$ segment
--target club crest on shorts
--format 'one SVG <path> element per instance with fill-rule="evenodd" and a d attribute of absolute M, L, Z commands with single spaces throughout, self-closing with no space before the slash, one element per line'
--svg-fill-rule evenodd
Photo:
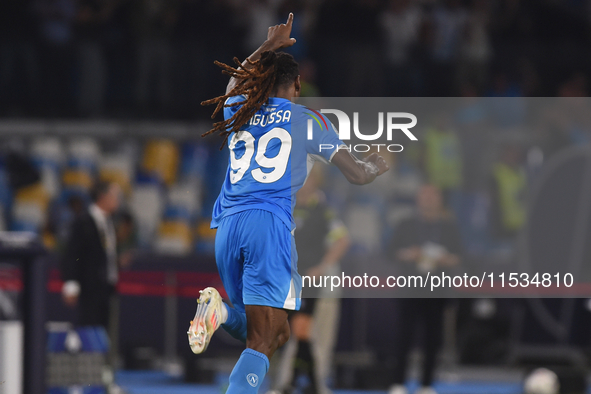
<path fill-rule="evenodd" d="M 253 387 L 255 387 L 258 385 L 259 379 L 258 375 L 257 375 L 253 373 L 249 373 L 246 377 L 247 382 Z"/>

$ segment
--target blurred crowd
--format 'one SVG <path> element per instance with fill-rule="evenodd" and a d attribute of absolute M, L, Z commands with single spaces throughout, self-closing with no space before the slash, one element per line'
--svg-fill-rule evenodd
<path fill-rule="evenodd" d="M 525 196 L 533 176 L 540 164 L 565 147 L 591 142 L 591 117 L 583 100 L 559 103 L 531 117 L 530 103 L 517 98 L 537 96 L 587 97 L 591 56 L 586 48 L 591 44 L 591 1 L 475 0 L 255 0 L 5 0 L 0 3 L 0 116 L 45 119 L 57 117 L 118 120 L 122 123 L 136 119 L 206 120 L 212 109 L 200 107 L 201 101 L 221 94 L 228 79 L 212 61 L 231 63 L 234 56 L 244 60 L 266 37 L 268 26 L 284 21 L 289 12 L 296 14 L 292 34 L 298 43 L 289 49 L 299 62 L 304 96 L 468 97 L 476 100 L 456 113 L 441 114 L 421 122 L 421 144 L 392 157 L 392 171 L 379 194 L 385 197 L 379 217 L 399 217 L 423 181 L 438 187 L 443 192 L 446 205 L 466 224 L 463 236 L 475 238 L 475 222 L 497 240 L 512 239 L 525 222 Z M 89 129 L 71 130 L 75 138 L 35 138 L 8 142 L 0 152 L 0 174 L 10 174 L 11 152 L 16 151 L 32 160 L 38 176 L 25 188 L 10 184 L 9 175 L 0 176 L 8 186 L 2 194 L 3 228 L 60 231 L 61 214 L 44 215 L 50 206 L 63 207 L 67 217 L 72 189 L 86 191 L 94 178 L 119 182 L 140 225 L 140 244 L 148 245 L 156 234 L 172 234 L 181 239 L 179 251 L 187 252 L 205 224 L 223 176 L 225 156 L 217 153 L 217 144 L 196 144 L 192 139 L 148 141 L 130 132 L 125 143 L 107 138 L 77 138 L 89 133 Z M 365 231 L 353 243 L 375 242 L 384 237 Z M 474 98 L 483 97 L 513 97 L 515 101 L 481 103 Z M 354 197 L 339 206 L 340 211 L 355 214 Z M 142 209 L 143 204 L 159 207 L 152 212 Z M 30 210 L 32 200 L 43 209 Z M 168 135 L 164 124 L 158 137 Z M 381 225 L 395 228 L 395 220 Z M 327 185 L 330 190 L 340 190 L 338 185 Z"/>
<path fill-rule="evenodd" d="M 212 109 L 201 107 L 200 102 L 223 93 L 227 79 L 213 63 L 214 59 L 231 65 L 234 55 L 243 60 L 265 40 L 268 26 L 285 21 L 289 12 L 296 14 L 292 34 L 298 42 L 289 49 L 299 63 L 305 96 L 344 97 L 467 97 L 462 108 L 421 118 L 419 143 L 406 145 L 402 154 L 386 155 L 392 170 L 362 190 L 349 186 L 329 168 L 321 186 L 331 207 L 343 221 L 352 247 L 342 263 L 347 269 L 376 255 L 390 262 L 418 251 L 419 240 L 397 240 L 415 211 L 428 211 L 429 200 L 442 217 L 455 219 L 458 234 L 448 248 L 463 261 L 513 258 L 514 242 L 526 223 L 528 195 L 542 165 L 563 148 L 591 143 L 591 111 L 587 101 L 591 63 L 591 0 L 60 0 L 1 0 L 0 5 L 0 117 L 24 119 L 5 128 L 0 153 L 0 230 L 30 230 L 42 234 L 47 247 L 63 251 L 73 223 L 92 205 L 89 192 L 96 180 L 118 184 L 122 191 L 121 211 L 112 217 L 119 254 L 146 248 L 165 255 L 212 254 L 214 234 L 209 228 L 210 214 L 227 166 L 227 148 L 220 153 L 217 139 L 195 141 L 203 127 Z M 461 358 L 475 362 L 497 356 L 499 347 L 479 326 L 463 337 Z M 30 119 L 66 118 L 107 119 L 103 122 L 57 123 L 47 130 L 28 130 Z M 430 384 L 437 344 L 433 344 L 426 359 L 426 385 Z M 565 97 L 548 105 L 519 97 L 556 97 Z M 430 306 L 408 304 L 400 310 L 410 313 Z M 191 129 L 180 138 L 173 136 L 176 127 Z M 513 97 L 509 100 L 484 101 L 478 97 Z M 400 363 L 396 378 L 402 382 L 405 370 Z M 401 354 L 408 352 L 407 342 L 398 344 Z M 400 250 L 385 250 L 396 239 Z M 482 326 L 488 329 L 494 325 L 483 317 Z M 491 342 L 490 349 L 481 350 L 480 344 Z M 439 333 L 443 328 L 433 323 L 432 329 Z M 432 314 L 440 325 L 442 315 Z M 156 119 L 175 122 L 143 122 Z"/>
<path fill-rule="evenodd" d="M 282 22 L 290 11 L 295 13 L 293 32 L 298 44 L 289 49 L 300 63 L 307 94 L 330 96 L 586 96 L 588 72 L 591 58 L 587 49 L 591 39 L 591 6 L 588 0 L 555 1 L 551 0 L 328 0 L 321 1 L 276 0 L 3 0 L 0 5 L 0 114 L 12 116 L 62 116 L 137 118 L 205 118 L 209 110 L 201 109 L 200 102 L 221 92 L 226 80 L 212 60 L 231 63 L 234 56 L 243 59 L 265 39 L 268 26 Z"/>

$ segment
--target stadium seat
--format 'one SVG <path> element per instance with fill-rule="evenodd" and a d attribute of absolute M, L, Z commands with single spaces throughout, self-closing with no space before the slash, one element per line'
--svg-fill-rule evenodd
<path fill-rule="evenodd" d="M 99 178 L 104 181 L 113 182 L 118 183 L 126 195 L 130 195 L 132 186 L 131 183 L 135 176 L 135 166 L 132 158 L 124 154 L 107 154 L 102 157 L 99 164 Z"/>
<path fill-rule="evenodd" d="M 97 167 L 98 160 L 100 159 L 100 148 L 98 144 L 95 140 L 88 138 L 83 138 L 79 139 L 73 139 L 68 146 L 68 152 L 69 156 L 66 168 L 63 172 L 62 177 L 63 187 L 70 190 L 86 191 L 92 186 Z"/>
<path fill-rule="evenodd" d="M 147 184 L 138 184 L 134 189 L 129 202 L 129 206 L 132 213 L 137 222 L 138 234 L 138 240 L 141 245 L 145 246 L 149 245 L 161 219 L 164 206 L 164 200 L 160 186 L 155 184 L 145 183 Z"/>
<path fill-rule="evenodd" d="M 200 220 L 197 224 L 195 228 L 195 236 L 196 240 L 195 247 L 195 251 L 199 253 L 213 254 L 214 252 L 215 238 L 216 230 L 210 228 L 211 218 L 205 218 Z"/>
<path fill-rule="evenodd" d="M 54 197 L 59 195 L 61 189 L 61 185 L 59 173 L 59 168 L 46 164 L 39 167 L 41 177 L 41 181 L 44 187 L 48 193 L 50 197 Z"/>
<path fill-rule="evenodd" d="M 157 175 L 167 185 L 172 185 L 176 180 L 177 173 L 179 162 L 179 153 L 177 144 L 169 140 L 155 140 L 148 142 L 145 148 L 141 166 L 143 170 Z"/>
<path fill-rule="evenodd" d="M 155 246 L 157 252 L 165 254 L 182 255 L 190 253 L 192 242 L 192 237 L 190 228 L 188 221 L 176 220 L 165 220 L 160 224 Z"/>
<path fill-rule="evenodd" d="M 70 158 L 74 158 L 80 160 L 91 162 L 96 164 L 100 160 L 101 151 L 100 147 L 97 141 L 89 137 L 87 138 L 78 138 L 72 139 L 69 143 L 68 147 L 68 151 Z"/>
<path fill-rule="evenodd" d="M 77 189 L 88 190 L 92 186 L 93 180 L 93 176 L 90 170 L 86 168 L 77 168 L 69 168 L 65 170 L 62 176 L 62 180 L 64 187 L 71 189 Z"/>
<path fill-rule="evenodd" d="M 59 195 L 61 186 L 60 177 L 60 172 L 63 165 L 65 156 L 63 146 L 61 142 L 58 138 L 52 137 L 47 138 L 46 137 L 36 139 L 32 142 L 30 152 L 33 162 L 41 172 L 41 182 L 46 190 L 52 198 Z"/>
<path fill-rule="evenodd" d="M 63 181 L 66 186 L 75 187 L 87 188 L 91 186 L 96 172 L 97 166 L 100 159 L 100 147 L 94 139 L 88 138 L 80 138 L 71 140 L 68 147 L 69 158 L 66 170 L 63 175 Z"/>
<path fill-rule="evenodd" d="M 59 139 L 55 137 L 41 137 L 32 141 L 30 149 L 30 153 L 33 160 L 53 163 L 60 165 L 64 163 L 65 154 L 63 145 Z"/>
<path fill-rule="evenodd" d="M 50 198 L 49 194 L 41 183 L 39 183 L 22 188 L 16 192 L 12 209 L 13 220 L 11 229 L 15 231 L 38 231 L 42 228 L 46 221 L 46 213 Z"/>
<path fill-rule="evenodd" d="M 8 178 L 7 174 L 4 168 L 0 165 L 0 211 L 2 215 L 4 226 L 1 228 L 6 229 L 6 223 L 7 213 L 10 209 L 12 202 L 12 193 L 9 185 Z"/>
<path fill-rule="evenodd" d="M 200 215 L 202 206 L 201 189 L 201 185 L 198 180 L 195 180 L 178 183 L 170 187 L 168 194 L 168 207 L 174 209 L 180 209 L 187 212 L 189 220 L 193 220 Z"/>
<path fill-rule="evenodd" d="M 207 171 L 207 163 L 209 156 L 209 151 L 204 144 L 191 142 L 183 144 L 182 149 L 180 171 L 179 169 L 180 176 L 184 179 L 199 179 L 203 178 Z"/>

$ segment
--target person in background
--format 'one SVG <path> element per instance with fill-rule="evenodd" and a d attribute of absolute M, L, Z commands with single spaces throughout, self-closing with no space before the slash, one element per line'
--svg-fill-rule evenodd
<path fill-rule="evenodd" d="M 316 83 L 316 66 L 314 62 L 309 59 L 304 59 L 300 64 L 300 72 L 302 89 L 301 92 L 301 97 L 317 97 L 321 96 L 319 89 Z"/>
<path fill-rule="evenodd" d="M 280 393 L 290 393 L 294 391 L 301 374 L 308 378 L 309 383 L 303 392 L 307 394 L 325 394 L 330 392 L 326 384 L 337 334 L 340 304 L 340 299 L 334 297 L 328 298 L 312 298 L 304 292 L 301 309 L 291 315 L 290 323 L 293 336 L 283 353 L 277 384 Z M 323 180 L 322 168 L 317 165 L 312 170 L 304 185 L 297 194 L 294 218 L 296 223 L 295 240 L 301 245 L 298 249 L 298 269 L 302 275 L 315 276 L 337 274 L 340 260 L 348 250 L 350 243 L 347 229 L 328 205 L 324 194 L 319 188 Z"/>
<path fill-rule="evenodd" d="M 62 258 L 62 278 L 64 282 L 62 290 L 62 297 L 65 304 L 71 307 L 79 306 L 79 326 L 96 326 L 109 327 L 111 298 L 115 295 L 115 288 L 118 278 L 117 245 L 117 236 L 110 216 L 119 209 L 121 190 L 117 183 L 97 182 L 91 190 L 91 197 L 93 202 L 85 213 L 75 218 L 72 225 Z"/>
<path fill-rule="evenodd" d="M 172 98 L 171 76 L 172 52 L 170 41 L 176 22 L 177 2 L 161 0 L 140 0 L 133 2 L 132 25 L 136 40 L 136 84 L 135 88 L 136 104 L 140 112 L 145 115 L 162 114 L 169 110 Z"/>
<path fill-rule="evenodd" d="M 430 184 L 425 184 L 419 188 L 416 200 L 418 211 L 417 215 L 401 222 L 396 228 L 389 254 L 394 261 L 403 266 L 407 275 L 425 275 L 429 272 L 434 275 L 441 270 L 448 270 L 460 264 L 461 243 L 459 229 L 452 217 L 444 208 L 442 195 L 440 189 Z M 436 364 L 436 356 L 441 345 L 443 330 L 443 315 L 446 302 L 445 298 L 401 298 L 399 302 L 400 314 L 397 322 L 396 355 L 397 359 L 393 379 L 393 384 L 388 394 L 408 394 L 404 384 L 408 361 L 415 331 L 421 332 L 423 349 L 421 388 L 417 394 L 435 394 L 432 386 Z"/>
<path fill-rule="evenodd" d="M 462 36 L 465 31 L 468 18 L 468 12 L 462 5 L 461 0 L 443 0 L 445 1 L 436 2 L 429 16 L 429 28 L 428 39 L 430 46 L 430 58 L 429 71 L 427 75 L 427 82 L 433 95 L 443 97 L 455 94 L 455 88 L 453 75 L 456 68 L 462 41 Z"/>
<path fill-rule="evenodd" d="M 463 166 L 460 140 L 449 115 L 444 113 L 438 113 L 435 116 L 432 126 L 427 129 L 424 138 L 423 166 L 429 183 L 438 188 L 443 195 L 445 203 L 456 209 L 459 191 L 461 189 L 463 181 Z"/>
<path fill-rule="evenodd" d="M 73 99 L 72 88 L 72 72 L 73 58 L 72 47 L 75 36 L 74 28 L 77 9 L 77 2 L 73 0 L 35 0 L 32 4 L 32 9 L 39 23 L 40 73 L 40 112 L 45 116 L 62 116 L 70 114 Z"/>
<path fill-rule="evenodd" d="M 386 93 L 394 97 L 407 97 L 416 94 L 420 78 L 417 65 L 414 64 L 413 51 L 419 40 L 422 26 L 425 22 L 422 9 L 417 3 L 409 0 L 389 0 L 386 8 L 380 17 L 380 23 L 383 31 L 386 73 L 385 78 L 388 85 Z"/>
<path fill-rule="evenodd" d="M 491 183 L 491 220 L 492 232 L 495 239 L 500 240 L 512 240 L 525 223 L 526 215 L 525 199 L 527 190 L 527 179 L 525 170 L 521 165 L 523 155 L 521 149 L 518 145 L 508 143 L 501 146 L 499 159 L 493 166 Z"/>
<path fill-rule="evenodd" d="M 108 72 L 106 54 L 104 48 L 103 41 L 106 34 L 106 27 L 110 21 L 115 5 L 115 1 L 95 0 L 79 0 L 77 4 L 76 24 L 77 46 L 76 54 L 79 71 L 78 111 L 82 116 L 98 117 L 103 114 L 107 89 L 107 82 Z"/>
<path fill-rule="evenodd" d="M 17 113 L 27 112 L 37 107 L 39 95 L 39 55 L 35 40 L 36 36 L 36 22 L 31 9 L 34 0 L 3 0 L 0 4 L 0 110 L 3 116 L 13 116 Z"/>
<path fill-rule="evenodd" d="M 490 14 L 492 3 L 485 0 L 475 0 L 470 5 L 462 35 L 459 53 L 458 65 L 456 69 L 458 82 L 459 87 L 468 84 L 474 86 L 478 92 L 484 91 L 488 77 L 488 69 L 490 60 L 492 57 L 492 48 L 490 40 L 489 27 L 491 16 Z"/>

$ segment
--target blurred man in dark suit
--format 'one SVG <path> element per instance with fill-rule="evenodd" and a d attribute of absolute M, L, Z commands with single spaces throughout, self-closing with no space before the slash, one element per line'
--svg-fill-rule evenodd
<path fill-rule="evenodd" d="M 444 206 L 441 190 L 434 185 L 426 184 L 421 186 L 416 196 L 417 214 L 399 223 L 390 245 L 390 255 L 406 275 L 420 275 L 424 277 L 429 273 L 433 275 L 459 267 L 462 248 L 459 228 L 455 220 Z M 436 394 L 432 387 L 436 366 L 437 356 L 443 337 L 443 321 L 446 298 L 399 298 L 399 313 L 395 354 L 397 358 L 393 376 L 393 385 L 387 394 L 408 394 L 405 384 L 409 353 L 412 349 L 413 340 L 417 332 L 422 334 L 422 346 L 423 350 L 421 388 L 415 394 Z"/>
<path fill-rule="evenodd" d="M 62 296 L 65 303 L 70 306 L 79 306 L 79 325 L 84 326 L 102 326 L 108 329 L 110 299 L 115 293 L 115 288 L 118 278 L 118 269 L 116 245 L 116 235 L 111 216 L 119 208 L 121 189 L 116 183 L 97 182 L 91 190 L 92 203 L 87 211 L 75 219 L 71 227 L 62 262 L 62 278 L 64 282 L 62 290 Z"/>

